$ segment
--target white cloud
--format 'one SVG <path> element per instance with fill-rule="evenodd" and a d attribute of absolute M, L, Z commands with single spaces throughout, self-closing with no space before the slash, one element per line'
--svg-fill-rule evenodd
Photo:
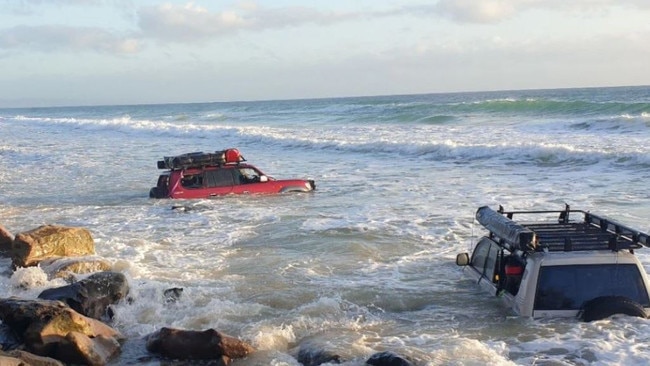
<path fill-rule="evenodd" d="M 184 6 L 177 6 L 169 3 L 160 6 L 140 8 L 138 12 L 139 23 L 143 36 L 150 38 L 184 41 L 229 33 L 245 27 L 247 22 L 244 18 L 233 11 L 226 11 L 218 13 L 211 13 L 204 8 L 191 3 Z"/>
<path fill-rule="evenodd" d="M 522 12 L 537 10 L 544 10 L 562 12 L 571 12 L 582 15 L 592 13 L 599 13 L 606 12 L 616 7 L 629 7 L 650 9 L 650 1 L 644 0 L 575 0 L 571 1 L 561 0 L 439 0 L 436 4 L 427 6 L 413 7 L 423 13 L 433 13 L 461 23 L 497 23 L 517 16 Z"/>
<path fill-rule="evenodd" d="M 40 51 L 78 50 L 91 50 L 95 51 L 121 54 L 126 53 L 133 53 L 139 51 L 139 41 L 135 39 L 126 37 L 119 37 L 103 29 L 87 27 L 76 27 L 53 25 L 46 25 L 42 26 L 21 26 L 0 30 L 0 49 L 21 48 L 28 48 Z"/>
<path fill-rule="evenodd" d="M 221 36 L 247 30 L 256 30 L 275 29 L 308 24 L 330 24 L 360 17 L 359 13 L 348 13 L 322 12 L 315 9 L 300 6 L 280 8 L 263 8 L 251 3 L 246 3 L 239 7 L 217 12 L 210 12 L 206 8 L 197 6 L 192 3 L 182 6 L 169 4 L 141 8 L 138 12 L 140 28 L 144 37 L 175 41 L 190 41 Z"/>
<path fill-rule="evenodd" d="M 465 22 L 490 23 L 500 21 L 512 16 L 516 11 L 516 1 L 508 0 L 440 0 L 435 7 L 437 12 L 454 20 Z"/>

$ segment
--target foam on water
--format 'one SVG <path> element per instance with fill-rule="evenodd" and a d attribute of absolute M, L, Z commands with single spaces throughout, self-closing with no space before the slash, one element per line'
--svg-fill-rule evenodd
<path fill-rule="evenodd" d="M 47 223 L 89 228 L 95 240 L 96 251 L 129 279 L 132 301 L 118 304 L 114 326 L 130 337 L 117 364 L 133 362 L 144 355 L 141 337 L 163 326 L 198 329 L 215 328 L 247 340 L 260 350 L 241 365 L 298 365 L 294 357 L 300 345 L 313 345 L 343 353 L 345 365 L 361 365 L 372 352 L 391 350 L 427 364 L 647 364 L 648 322 L 625 318 L 589 324 L 510 318 L 497 298 L 487 297 L 454 266 L 455 253 L 469 251 L 483 231 L 472 219 L 478 206 L 503 204 L 509 209 L 562 209 L 564 204 L 606 215 L 647 232 L 650 202 L 646 183 L 650 173 L 647 120 L 650 96 L 647 88 L 617 90 L 536 91 L 239 103 L 96 107 L 0 111 L 0 223 L 15 234 Z M 237 147 L 249 161 L 276 178 L 315 178 L 318 190 L 312 194 L 253 197 L 231 197 L 190 201 L 149 200 L 148 191 L 157 179 L 156 159 L 179 153 Z M 46 281 L 38 267 L 14 273 L 5 259 L 0 286 L 6 293 L 29 298 L 58 283 Z M 165 289 L 184 288 L 178 300 L 165 298 Z M 639 256 L 650 270 L 650 254 L 640 251 Z"/>

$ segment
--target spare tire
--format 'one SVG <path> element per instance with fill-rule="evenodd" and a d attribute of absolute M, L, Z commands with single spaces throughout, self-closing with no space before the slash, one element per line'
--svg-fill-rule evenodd
<path fill-rule="evenodd" d="M 616 314 L 621 314 L 643 318 L 647 318 L 647 315 L 643 306 L 629 298 L 622 296 L 601 296 L 588 301 L 584 304 L 579 314 L 580 319 L 586 322 L 597 320 L 604 319 Z"/>

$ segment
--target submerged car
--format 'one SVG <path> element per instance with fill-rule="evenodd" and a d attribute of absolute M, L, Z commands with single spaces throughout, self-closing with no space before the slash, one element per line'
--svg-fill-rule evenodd
<path fill-rule="evenodd" d="M 489 232 L 478 241 L 471 256 L 467 253 L 457 254 L 456 263 L 488 293 L 500 297 L 517 315 L 533 317 L 576 317 L 585 321 L 603 319 L 615 314 L 621 314 L 647 318 L 650 310 L 649 281 L 643 266 L 633 251 L 649 245 L 649 236 L 612 220 L 585 211 L 573 210 L 568 205 L 562 211 L 504 211 L 502 206 L 496 211 L 486 206 L 479 208 L 476 213 L 476 219 Z M 576 221 L 570 216 L 580 216 Z M 523 219 L 515 221 L 515 216 Z"/>
<path fill-rule="evenodd" d="M 238 150 L 233 148 L 212 153 L 196 152 L 167 157 L 157 162 L 157 168 L 167 170 L 159 176 L 157 185 L 150 190 L 149 197 L 154 198 L 195 199 L 207 198 L 231 194 L 270 194 L 292 192 L 308 192 L 316 189 L 314 180 L 302 179 L 295 179 L 281 180 L 270 177 L 254 166 L 247 163 Z"/>

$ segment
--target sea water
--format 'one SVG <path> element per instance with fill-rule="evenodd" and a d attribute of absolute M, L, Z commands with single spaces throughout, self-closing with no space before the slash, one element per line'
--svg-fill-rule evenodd
<path fill-rule="evenodd" d="M 212 328 L 247 341 L 259 351 L 233 365 L 299 365 L 294 357 L 300 347 L 312 345 L 340 355 L 344 365 L 361 365 L 373 353 L 389 350 L 425 365 L 501 365 L 648 364 L 650 360 L 650 321 L 624 317 L 584 324 L 574 319 L 531 319 L 514 316 L 497 298 L 486 295 L 454 265 L 456 253 L 469 251 L 485 230 L 473 220 L 477 207 L 487 205 L 509 209 L 581 209 L 608 216 L 641 231 L 650 232 L 650 87 L 630 87 L 391 96 L 305 100 L 118 106 L 92 106 L 0 110 L 0 224 L 15 234 L 46 224 L 86 227 L 93 235 L 97 252 L 128 277 L 133 301 L 117 304 L 112 325 L 129 338 L 114 364 L 158 364 L 147 358 L 143 337 L 163 326 L 196 330 Z M 318 189 L 313 193 L 270 196 L 229 196 L 206 200 L 155 200 L 147 197 L 159 174 L 155 162 L 166 156 L 198 151 L 213 151 L 237 147 L 248 161 L 275 178 L 314 178 Z M 44 278 L 37 268 L 12 272 L 5 258 L 0 283 L 2 295 L 35 298 L 43 289 L 62 285 Z M 182 287 L 183 293 L 176 302 L 165 302 L 164 290 Z M 650 249 L 637 251 L 646 268 L 650 270 Z"/>

